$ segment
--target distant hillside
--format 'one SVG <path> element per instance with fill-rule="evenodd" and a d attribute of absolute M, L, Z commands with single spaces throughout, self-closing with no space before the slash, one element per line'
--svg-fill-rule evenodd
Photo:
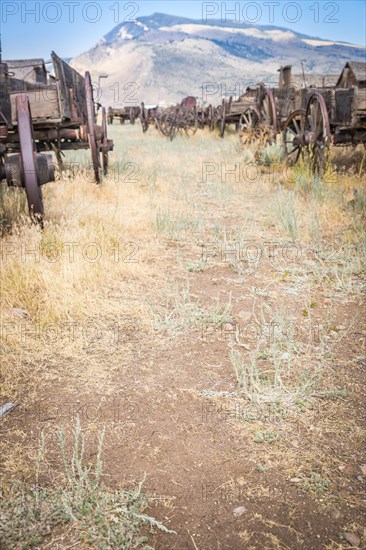
<path fill-rule="evenodd" d="M 342 42 L 333 42 L 300 34 L 288 29 L 272 26 L 259 26 L 214 20 L 203 22 L 180 17 L 157 13 L 150 16 L 140 17 L 134 21 L 119 24 L 100 40 L 95 47 L 73 59 L 71 64 L 79 71 L 91 70 L 94 82 L 102 74 L 109 74 L 108 79 L 101 79 L 103 104 L 130 103 L 134 99 L 151 103 L 174 103 L 187 95 L 193 95 L 203 100 L 202 88 L 213 92 L 207 101 L 219 104 L 222 91 L 232 90 L 238 96 L 244 87 L 259 81 L 278 82 L 277 70 L 281 64 L 292 64 L 295 72 L 300 73 L 303 60 L 306 73 L 319 74 L 338 73 L 348 60 L 364 61 L 366 49 Z"/>

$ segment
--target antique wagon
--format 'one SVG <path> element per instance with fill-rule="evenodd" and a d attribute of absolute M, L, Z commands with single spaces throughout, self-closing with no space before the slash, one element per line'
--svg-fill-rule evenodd
<path fill-rule="evenodd" d="M 182 100 L 180 104 L 164 108 L 157 108 L 149 115 L 145 106 L 142 103 L 141 118 L 144 133 L 149 125 L 149 116 L 153 121 L 156 127 L 161 133 L 172 141 L 177 134 L 193 135 L 202 124 L 202 112 L 198 110 L 196 98 L 192 96 L 188 96 Z"/>
<path fill-rule="evenodd" d="M 256 90 L 250 89 L 248 88 L 246 92 L 238 100 L 233 100 L 232 96 L 227 100 L 223 98 L 221 105 L 213 109 L 212 112 L 211 128 L 216 126 L 219 128 L 220 136 L 224 137 L 227 126 L 234 125 L 236 130 L 240 129 L 243 114 L 248 107 L 255 101 L 256 94 Z"/>
<path fill-rule="evenodd" d="M 146 105 L 142 101 L 140 111 L 140 118 L 142 127 L 144 134 L 148 129 L 151 124 L 152 124 L 158 129 L 157 119 L 160 111 L 158 105 Z"/>
<path fill-rule="evenodd" d="M 219 128 L 220 136 L 224 137 L 226 128 L 230 125 L 234 125 L 235 129 L 245 133 L 247 141 L 252 141 L 258 137 L 258 133 L 265 127 L 275 129 L 277 124 L 275 115 L 274 98 L 273 91 L 265 87 L 263 83 L 259 83 L 254 87 L 248 87 L 242 95 L 235 101 L 231 96 L 228 101 L 223 99 L 221 106 L 213 109 L 213 119 L 212 126 L 216 126 Z"/>
<path fill-rule="evenodd" d="M 90 73 L 88 72 L 83 77 L 53 52 L 51 54 L 54 76 L 48 75 L 43 60 L 8 61 L 8 65 L 11 69 L 10 90 L 11 111 L 12 115 L 11 123 L 16 124 L 15 115 L 16 111 L 15 106 L 18 96 L 26 93 L 29 98 L 35 139 L 38 151 L 47 151 L 52 150 L 55 154 L 61 169 L 63 168 L 62 150 L 91 149 L 92 164 L 96 182 L 100 183 L 103 163 L 103 173 L 107 175 L 108 167 L 108 152 L 113 149 L 113 141 L 108 140 L 106 114 L 105 109 L 102 109 L 102 125 L 96 125 L 96 112 Z"/>
<path fill-rule="evenodd" d="M 297 161 L 301 152 L 309 153 L 312 166 L 316 171 L 321 171 L 325 166 L 330 145 L 340 145 L 366 143 L 366 63 L 356 62 L 347 62 L 334 86 L 324 86 L 323 83 L 293 91 L 293 97 L 289 103 L 290 111 L 281 128 L 285 153 L 292 164 Z M 286 89 L 291 90 L 291 81 Z"/>
<path fill-rule="evenodd" d="M 37 153 L 35 140 L 33 134 L 33 129 L 29 98 L 26 93 L 18 94 L 12 103 L 10 89 L 15 85 L 11 80 L 8 64 L 0 61 L 0 180 L 6 180 L 9 186 L 25 188 L 30 215 L 33 221 L 42 224 L 44 212 L 41 189 L 42 185 L 55 180 L 53 160 L 51 154 L 43 154 Z"/>
<path fill-rule="evenodd" d="M 123 107 L 116 108 L 108 107 L 108 124 L 113 124 L 115 118 L 116 119 L 120 120 L 120 124 L 124 124 L 126 121 L 130 121 L 131 124 L 135 124 L 136 119 L 140 117 L 141 111 L 140 106 L 127 106 Z"/>

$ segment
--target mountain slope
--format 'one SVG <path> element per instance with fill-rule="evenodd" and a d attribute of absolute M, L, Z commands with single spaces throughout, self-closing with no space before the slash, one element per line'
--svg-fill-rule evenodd
<path fill-rule="evenodd" d="M 139 17 L 134 21 L 119 24 L 100 40 L 94 48 L 72 60 L 72 65 L 81 72 L 91 68 L 93 78 L 96 82 L 100 74 L 108 74 L 110 78 L 101 80 L 102 90 L 101 103 L 106 104 L 132 104 L 143 100 L 147 103 L 169 103 L 178 101 L 187 95 L 193 95 L 204 101 L 219 104 L 222 92 L 230 91 L 238 96 L 246 86 L 253 85 L 259 81 L 277 83 L 277 70 L 281 64 L 293 64 L 295 73 L 301 72 L 301 59 L 307 73 L 327 74 L 340 72 L 346 62 L 351 60 L 365 61 L 365 48 L 344 43 L 328 41 L 298 33 L 281 27 L 226 23 L 215 20 L 205 22 L 158 13 L 151 16 Z M 206 90 L 212 91 L 208 98 Z"/>

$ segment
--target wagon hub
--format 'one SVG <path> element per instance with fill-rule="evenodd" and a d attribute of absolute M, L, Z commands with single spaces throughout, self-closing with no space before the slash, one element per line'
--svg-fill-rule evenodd
<path fill-rule="evenodd" d="M 303 142 L 300 144 L 304 146 L 309 146 L 317 144 L 316 143 L 318 138 L 318 134 L 316 132 L 312 131 L 305 131 L 303 135 Z"/>
<path fill-rule="evenodd" d="M 22 166 L 21 155 L 12 155 L 7 157 L 4 164 L 0 166 L 0 179 L 6 179 L 9 186 L 21 187 L 25 187 L 25 175 Z M 35 156 L 37 177 L 39 186 L 55 180 L 55 175 L 53 159 L 51 154 L 37 154 Z"/>

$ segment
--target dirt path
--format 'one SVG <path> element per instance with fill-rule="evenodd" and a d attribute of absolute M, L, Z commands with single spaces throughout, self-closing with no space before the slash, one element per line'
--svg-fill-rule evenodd
<path fill-rule="evenodd" d="M 117 316 L 122 306 L 125 323 L 109 347 L 103 340 L 67 361 L 60 351 L 62 369 L 50 367 L 57 358 L 48 356 L 51 381 L 42 383 L 42 399 L 39 393 L 29 407 L 7 419 L 7 432 L 13 440 L 16 427 L 35 442 L 41 429 L 52 437 L 58 424 L 71 426 L 78 413 L 88 437 L 88 459 L 95 457 L 95 438 L 102 426 L 107 426 L 104 457 L 107 484 L 127 486 L 146 477 L 143 490 L 150 495 L 151 514 L 177 534 L 158 533 L 149 537 L 155 549 L 229 550 L 257 548 L 333 549 L 364 544 L 364 488 L 366 472 L 362 430 L 364 405 L 365 307 L 362 301 L 362 279 L 357 262 L 358 249 L 353 244 L 351 253 L 338 243 L 344 220 L 336 220 L 334 233 L 323 201 L 316 206 L 327 248 L 319 251 L 309 239 L 309 201 L 282 190 L 264 176 L 256 186 L 244 181 L 224 183 L 221 177 L 205 185 L 199 180 L 200 166 L 195 167 L 195 178 L 184 187 L 176 178 L 177 165 L 167 160 L 156 167 L 157 191 L 152 200 L 153 228 L 139 235 L 141 261 L 150 267 L 146 278 L 133 272 L 104 286 L 92 286 L 101 325 L 107 326 L 111 318 L 103 314 L 105 299 Z M 290 200 L 295 200 L 299 234 L 292 241 L 277 206 Z M 132 151 L 145 158 L 157 137 L 147 135 L 141 146 L 133 133 Z M 214 158 L 221 146 L 215 142 L 207 154 L 202 148 L 194 157 L 196 162 Z M 193 153 L 194 143 L 190 142 L 180 165 Z M 166 192 L 158 181 L 173 178 Z M 136 304 L 143 304 L 144 315 L 137 316 Z M 223 160 L 228 161 L 230 151 L 222 150 Z"/>

